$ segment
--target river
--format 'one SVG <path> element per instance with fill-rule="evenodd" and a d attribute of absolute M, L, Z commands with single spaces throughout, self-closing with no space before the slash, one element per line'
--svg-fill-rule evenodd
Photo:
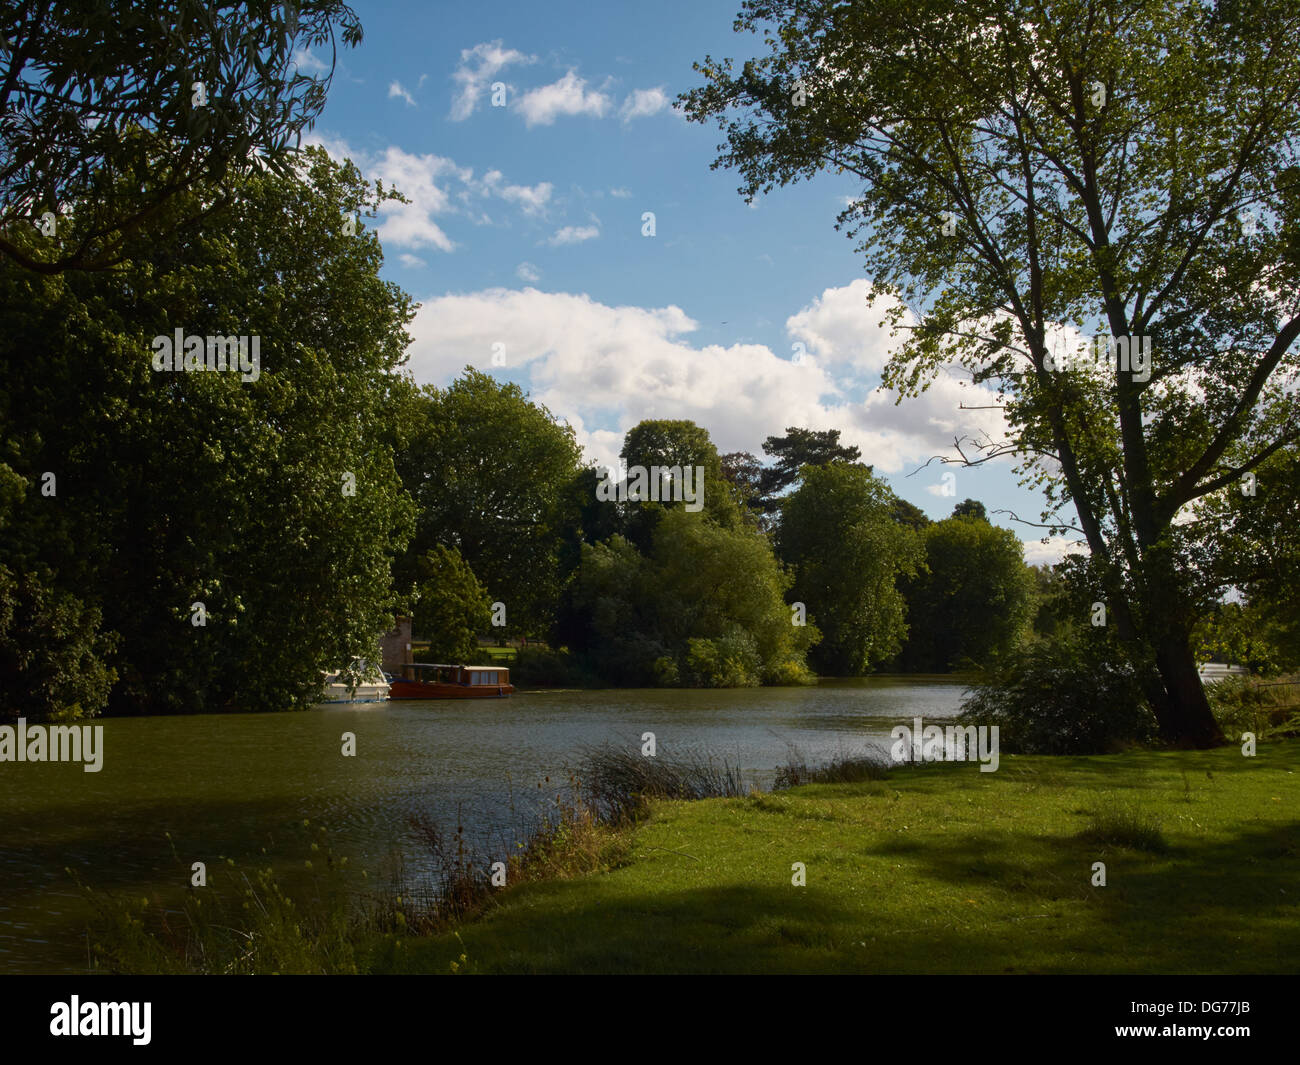
<path fill-rule="evenodd" d="M 349 856 L 350 864 L 379 870 L 400 855 L 410 870 L 421 871 L 422 852 L 408 818 L 420 814 L 464 826 L 472 840 L 505 845 L 534 821 L 565 784 L 586 745 L 623 744 L 639 752 L 643 732 L 654 732 L 659 756 L 702 751 L 738 767 L 759 786 L 769 786 L 775 768 L 797 747 L 810 764 L 875 744 L 885 747 L 891 726 L 917 718 L 947 718 L 956 712 L 964 687 L 947 679 L 877 677 L 846 681 L 824 681 L 815 687 L 732 690 L 618 690 L 521 693 L 506 701 L 393 702 L 361 707 L 324 707 L 301 713 L 104 719 L 104 765 L 99 773 L 85 773 L 80 764 L 0 763 L 0 973 L 85 971 L 87 906 L 73 879 L 132 898 L 171 899 L 188 884 L 192 862 L 258 864 L 302 873 L 310 834 L 323 825 L 336 853 Z M 355 734 L 355 757 L 342 756 L 343 734 Z"/>

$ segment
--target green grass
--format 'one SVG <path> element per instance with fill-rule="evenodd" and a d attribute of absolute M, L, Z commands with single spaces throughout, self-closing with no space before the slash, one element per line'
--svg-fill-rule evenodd
<path fill-rule="evenodd" d="M 1212 752 L 1143 752 L 1091 757 L 1003 757 L 999 772 L 982 774 L 975 764 L 934 764 L 895 770 L 887 780 L 816 784 L 745 798 L 654 802 L 650 818 L 626 832 L 626 860 L 609 871 L 571 879 L 533 881 L 499 891 L 487 913 L 451 933 L 371 946 L 370 967 L 386 971 L 512 973 L 772 972 L 995 973 L 1298 972 L 1300 962 L 1300 740 L 1263 744 L 1256 759 L 1243 758 L 1236 746 Z M 791 886 L 793 862 L 806 865 L 807 887 Z M 1105 862 L 1107 886 L 1092 886 L 1095 862 Z"/>

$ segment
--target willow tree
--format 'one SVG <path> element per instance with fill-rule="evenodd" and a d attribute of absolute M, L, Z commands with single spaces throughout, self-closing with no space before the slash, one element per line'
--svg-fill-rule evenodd
<path fill-rule="evenodd" d="M 1013 454 L 1024 477 L 1046 489 L 1044 527 L 1077 529 L 1089 548 L 1098 601 L 1147 679 L 1145 692 L 1167 739 L 1208 746 L 1221 740 L 1200 682 L 1190 636 L 1205 599 L 1184 562 L 1198 547 L 1198 502 L 1237 485 L 1298 434 L 1294 395 L 1300 264 L 1300 174 L 1295 158 L 1300 121 L 1300 11 L 1288 0 L 1171 4 L 1163 0 L 980 0 L 876 0 L 872 3 L 746 2 L 735 28 L 763 34 L 767 53 L 740 65 L 708 58 L 695 66 L 705 81 L 679 101 L 693 121 L 717 120 L 726 137 L 715 165 L 737 168 L 747 198 L 825 171 L 853 175 L 861 192 L 836 223 L 860 239 L 874 295 L 896 296 L 894 326 L 901 339 L 884 379 L 904 397 L 921 391 L 946 367 L 962 367 L 997 389 L 1008 427 L 1006 437 L 958 444 L 953 461 L 980 462 Z M 1090 357 L 1065 357 L 1081 337 L 1097 338 Z M 1060 512 L 1072 503 L 1078 522 Z"/>

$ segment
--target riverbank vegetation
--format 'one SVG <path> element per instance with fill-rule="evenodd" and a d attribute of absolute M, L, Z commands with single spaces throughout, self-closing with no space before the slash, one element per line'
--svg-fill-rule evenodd
<path fill-rule="evenodd" d="M 1208 752 L 1135 750 L 1110 756 L 1004 756 L 998 773 L 983 774 L 974 763 L 926 763 L 889 767 L 868 753 L 814 768 L 792 762 L 776 792 L 747 789 L 726 766 L 699 759 L 679 765 L 619 752 L 595 752 L 587 771 L 602 776 L 603 806 L 573 778 L 548 825 L 507 860 L 504 887 L 491 884 L 490 854 L 471 855 L 457 835 L 428 828 L 425 838 L 443 876 L 440 885 L 410 882 L 369 894 L 309 892 L 300 904 L 269 877 L 244 879 L 218 920 L 191 898 L 181 911 L 100 897 L 102 919 L 90 934 L 92 968 L 102 971 L 466 973 L 835 972 L 931 973 L 1300 972 L 1300 901 L 1291 890 L 1300 871 L 1300 833 L 1294 820 L 1300 737 L 1263 741 L 1254 759 L 1231 747 Z"/>

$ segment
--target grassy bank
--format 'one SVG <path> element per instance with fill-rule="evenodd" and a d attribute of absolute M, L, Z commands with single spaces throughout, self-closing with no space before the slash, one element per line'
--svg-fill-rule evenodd
<path fill-rule="evenodd" d="M 536 879 L 497 891 L 478 917 L 442 934 L 374 938 L 363 951 L 372 972 L 572 972 L 993 972 L 1297 972 L 1300 960 L 1300 741 L 1265 743 L 1252 760 L 1233 747 L 1211 752 L 1143 752 L 1097 757 L 1003 757 L 999 772 L 982 774 L 974 764 L 930 764 L 893 771 L 888 780 L 805 785 L 788 791 L 692 802 L 656 801 L 639 825 L 609 832 L 615 867 L 569 879 Z M 1107 886 L 1092 886 L 1094 862 L 1105 862 Z M 794 862 L 805 863 L 807 886 L 791 885 Z"/>

